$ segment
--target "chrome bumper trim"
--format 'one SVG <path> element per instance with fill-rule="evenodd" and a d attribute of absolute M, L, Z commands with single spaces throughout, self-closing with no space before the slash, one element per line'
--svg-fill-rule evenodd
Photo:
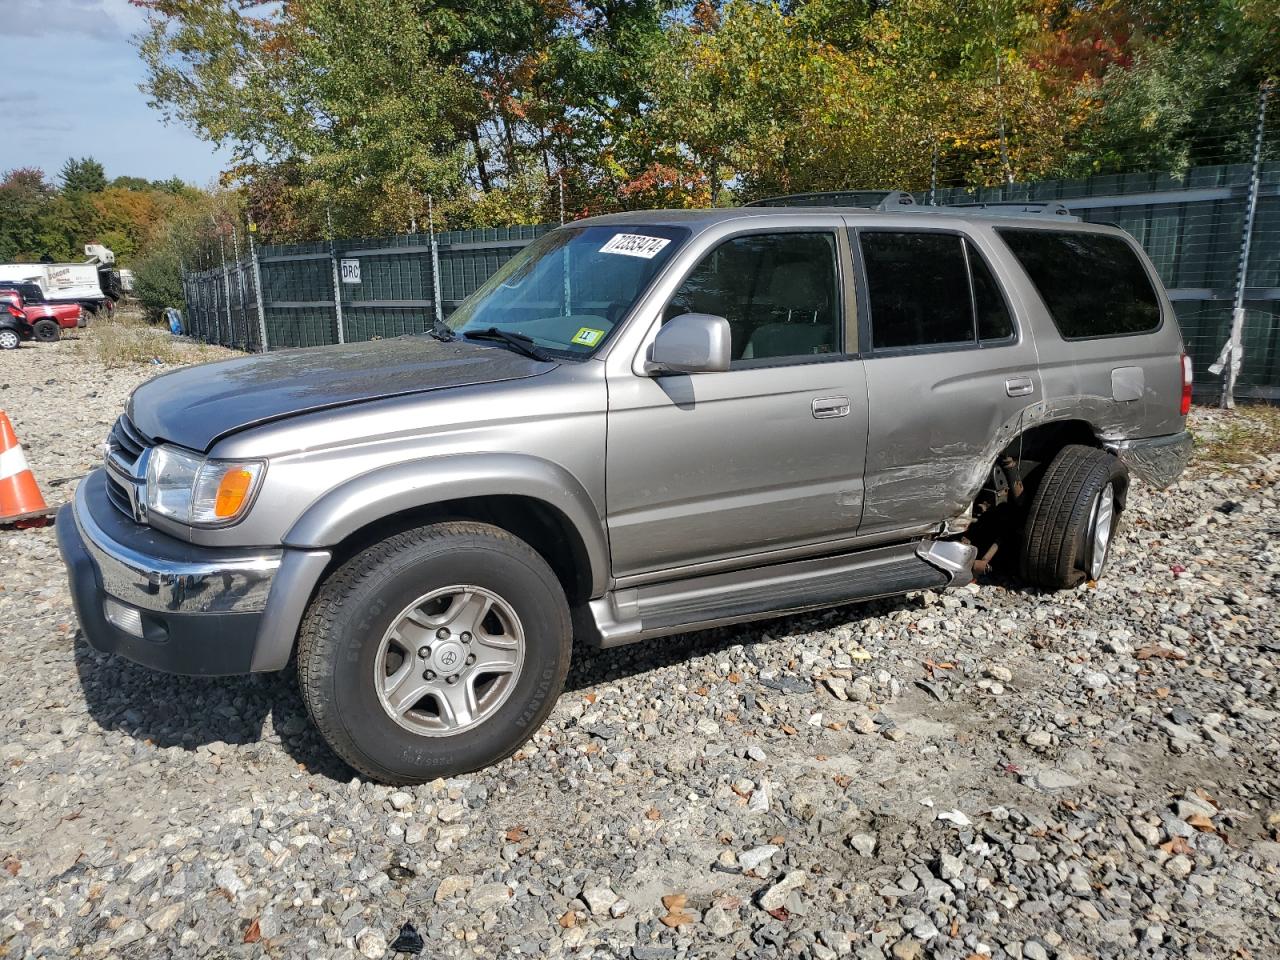
<path fill-rule="evenodd" d="M 247 613 L 264 611 L 275 573 L 281 564 L 282 550 L 265 550 L 239 554 L 211 550 L 177 541 L 147 527 L 139 527 L 139 540 L 152 550 L 115 540 L 104 531 L 88 508 L 86 491 L 89 483 L 87 478 L 76 490 L 73 518 L 99 573 L 106 593 L 137 608 L 159 612 L 202 613 Z M 159 548 L 167 541 L 170 549 Z"/>
<path fill-rule="evenodd" d="M 1132 473 L 1158 489 L 1163 489 L 1175 482 L 1185 469 L 1190 459 L 1194 445 L 1191 433 L 1184 431 L 1178 434 L 1156 437 L 1104 442 L 1104 447 L 1119 458 Z"/>

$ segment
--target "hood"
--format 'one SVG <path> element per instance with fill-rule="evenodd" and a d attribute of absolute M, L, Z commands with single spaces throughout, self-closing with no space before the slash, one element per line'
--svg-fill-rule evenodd
<path fill-rule="evenodd" d="M 136 428 L 152 440 L 164 440 L 203 452 L 217 440 L 233 432 L 281 418 L 356 403 L 455 387 L 523 378 L 549 372 L 557 364 L 530 359 L 504 348 L 461 341 L 445 342 L 423 335 L 337 346 L 291 350 L 184 368 L 161 376 L 139 387 L 129 400 L 128 413 Z"/>

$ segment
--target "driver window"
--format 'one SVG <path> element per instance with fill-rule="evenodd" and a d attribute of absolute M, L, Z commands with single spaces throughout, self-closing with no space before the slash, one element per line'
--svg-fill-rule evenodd
<path fill-rule="evenodd" d="M 663 321 L 691 312 L 719 315 L 728 319 L 732 336 L 732 358 L 735 363 L 768 359 L 801 359 L 841 352 L 840 317 L 835 237 L 829 232 L 745 235 L 728 240 L 709 253 L 689 275 L 667 306 Z"/>

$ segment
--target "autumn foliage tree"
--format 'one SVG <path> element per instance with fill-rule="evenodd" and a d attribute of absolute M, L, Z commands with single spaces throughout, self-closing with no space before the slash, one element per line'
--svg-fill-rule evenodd
<path fill-rule="evenodd" d="M 149 12 L 149 28 L 140 40 L 152 101 L 169 116 L 232 150 L 227 182 L 246 185 L 248 209 L 268 235 L 283 239 L 323 236 L 331 219 L 338 233 L 379 233 L 424 223 L 429 195 L 439 222 L 454 227 L 554 219 L 562 193 L 568 216 L 644 206 L 697 206 L 795 190 L 993 184 L 1044 177 L 1159 168 L 1238 158 L 1248 134 L 1229 140 L 1226 130 L 1245 130 L 1259 82 L 1277 71 L 1277 5 L 1259 0 L 937 0 L 513 0 L 499 5 L 440 0 L 132 0 Z"/>

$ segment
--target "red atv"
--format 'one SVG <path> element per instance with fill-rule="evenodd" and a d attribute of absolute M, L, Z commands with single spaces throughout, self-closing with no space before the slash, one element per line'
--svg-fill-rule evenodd
<path fill-rule="evenodd" d="M 76 303 L 47 301 L 39 284 L 27 282 L 11 283 L 0 283 L 0 304 L 9 303 L 25 313 L 27 321 L 33 326 L 36 341 L 54 342 L 60 339 L 62 329 L 73 329 L 85 325 L 86 319 L 83 309 Z"/>

